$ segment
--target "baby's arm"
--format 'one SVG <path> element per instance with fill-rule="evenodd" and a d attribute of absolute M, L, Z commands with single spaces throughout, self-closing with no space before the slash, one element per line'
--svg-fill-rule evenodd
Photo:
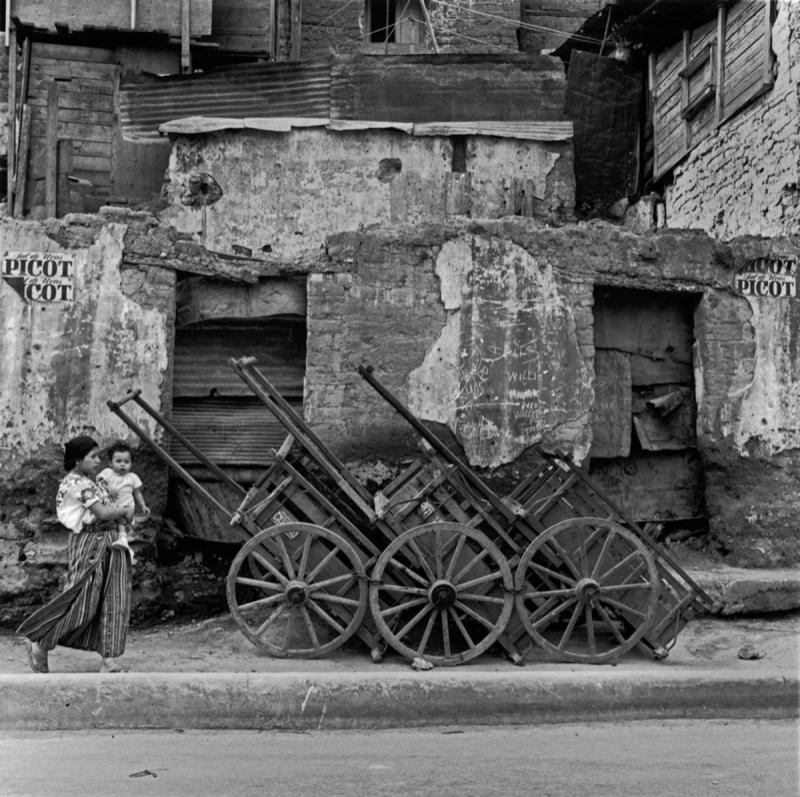
<path fill-rule="evenodd" d="M 141 488 L 135 488 L 132 492 L 135 504 L 139 513 L 146 516 L 150 516 L 150 511 L 144 500 Z"/>

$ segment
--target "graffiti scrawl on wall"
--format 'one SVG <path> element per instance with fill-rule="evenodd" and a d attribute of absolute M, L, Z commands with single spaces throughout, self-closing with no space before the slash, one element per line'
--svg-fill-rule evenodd
<path fill-rule="evenodd" d="M 9 251 L 3 253 L 0 275 L 7 284 L 26 302 L 55 303 L 71 302 L 74 297 L 74 263 L 72 255 L 52 252 L 15 252 Z"/>

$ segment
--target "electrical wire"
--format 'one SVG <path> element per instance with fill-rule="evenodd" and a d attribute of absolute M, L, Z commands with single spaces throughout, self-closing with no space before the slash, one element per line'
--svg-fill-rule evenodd
<path fill-rule="evenodd" d="M 516 55 L 524 54 L 518 49 L 514 49 L 501 45 L 489 42 L 455 31 L 449 31 L 447 35 L 450 36 L 455 36 L 481 45 L 485 47 L 492 47 L 499 51 Z"/>
<path fill-rule="evenodd" d="M 326 18 L 305 31 L 303 35 L 308 35 L 317 30 L 317 29 L 326 25 L 331 21 L 339 14 L 355 3 L 360 2 L 360 0 L 348 0 L 345 4 L 333 12 Z"/>
<path fill-rule="evenodd" d="M 430 0 L 431 10 L 437 5 L 447 8 L 501 22 L 519 29 L 558 34 L 565 37 L 592 44 L 603 45 L 602 39 L 548 27 L 478 10 L 465 6 L 456 5 L 445 0 Z M 465 40 L 504 52 L 517 54 L 521 51 L 482 40 L 457 31 L 449 31 L 448 35 L 459 37 Z M 348 0 L 345 4 L 331 14 L 321 22 L 308 29 L 307 35 L 326 25 L 347 8 L 360 0 Z M 396 21 L 379 28 L 370 29 L 369 36 L 391 31 L 397 27 Z M 426 21 L 409 16 L 408 20 L 427 26 Z M 361 37 L 347 36 L 343 36 L 355 42 L 362 41 Z M 406 0 L 402 13 L 408 9 L 412 0 Z M 377 44 L 388 43 L 388 34 L 382 42 L 373 42 Z"/>
<path fill-rule="evenodd" d="M 591 37 L 581 34 L 571 33 L 561 30 L 523 21 L 497 15 L 477 10 L 473 8 L 456 5 L 445 0 L 431 0 L 431 4 L 435 4 L 441 6 L 454 9 L 461 12 L 483 17 L 506 23 L 515 27 L 540 32 L 554 33 L 565 36 L 565 38 L 573 38 L 582 41 L 595 44 L 600 44 L 602 40 L 595 37 Z"/>

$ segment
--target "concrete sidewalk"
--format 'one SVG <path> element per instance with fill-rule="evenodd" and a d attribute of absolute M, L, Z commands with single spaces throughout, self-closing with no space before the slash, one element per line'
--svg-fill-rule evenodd
<path fill-rule="evenodd" d="M 414 672 L 406 660 L 389 652 L 384 661 L 375 665 L 365 651 L 353 647 L 321 660 L 274 659 L 256 650 L 227 616 L 130 632 L 126 653 L 120 660 L 131 672 L 98 675 L 98 656 L 61 647 L 50 653 L 50 675 L 35 675 L 28 670 L 24 645 L 7 633 L 0 632 L 0 729 L 171 728 L 301 729 L 402 727 L 453 724 L 511 724 L 663 718 L 747 717 L 792 718 L 800 716 L 799 650 L 800 614 L 795 610 L 756 616 L 711 616 L 693 621 L 683 629 L 668 658 L 660 662 L 633 650 L 614 665 L 581 665 L 548 661 L 538 649 L 532 650 L 522 668 L 488 654 L 464 666 Z M 797 575 L 744 573 L 692 574 L 712 593 L 722 612 L 793 608 L 797 590 Z"/>
<path fill-rule="evenodd" d="M 375 665 L 364 651 L 341 651 L 329 659 L 300 661 L 274 659 L 256 652 L 227 617 L 131 634 L 127 654 L 120 659 L 132 672 L 105 676 L 96 673 L 96 655 L 59 648 L 51 653 L 49 676 L 28 673 L 24 647 L 8 635 L 0 636 L 0 727 L 5 729 L 162 728 L 316 729 L 426 726 L 448 724 L 512 724 L 650 718 L 757 717 L 778 718 L 798 717 L 798 618 L 793 616 L 764 620 L 701 619 L 686 626 L 666 661 L 657 662 L 633 651 L 615 665 L 580 665 L 548 662 L 532 653 L 523 668 L 487 655 L 470 664 L 416 673 L 402 658 L 391 656 Z M 757 659 L 740 659 L 742 649 L 762 656 Z"/>

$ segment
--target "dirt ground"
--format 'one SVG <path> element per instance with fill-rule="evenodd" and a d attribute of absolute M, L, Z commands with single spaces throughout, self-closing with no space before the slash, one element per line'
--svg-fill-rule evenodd
<path fill-rule="evenodd" d="M 129 635 L 127 649 L 119 661 L 132 672 L 352 672 L 411 671 L 408 661 L 390 650 L 382 662 L 373 664 L 367 651 L 354 642 L 323 659 L 303 660 L 274 658 L 254 647 L 241 633 L 230 616 L 222 615 L 210 619 L 181 623 L 170 623 L 147 629 L 133 629 Z M 614 664 L 595 666 L 616 667 L 634 670 L 668 668 L 710 668 L 750 672 L 785 671 L 795 678 L 800 662 L 800 612 L 734 619 L 710 617 L 693 620 L 681 632 L 666 661 L 658 662 L 634 649 Z M 50 655 L 50 672 L 85 672 L 95 670 L 99 660 L 95 654 L 57 647 Z M 14 638 L 10 630 L 0 631 L 0 673 L 29 673 L 23 642 Z M 516 668 L 503 655 L 489 653 L 464 666 L 483 670 L 513 672 Z M 525 667 L 580 669 L 593 666 L 553 662 L 536 648 L 526 658 Z M 739 658 L 740 652 L 758 658 Z"/>

